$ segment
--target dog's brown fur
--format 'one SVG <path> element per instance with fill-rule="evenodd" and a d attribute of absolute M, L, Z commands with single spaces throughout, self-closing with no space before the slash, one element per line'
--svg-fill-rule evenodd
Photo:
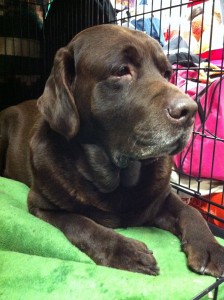
<path fill-rule="evenodd" d="M 85 30 L 76 36 L 68 45 L 57 52 L 51 74 L 48 80 L 43 95 L 36 101 L 29 101 L 1 112 L 1 138 L 0 142 L 1 160 L 1 171 L 3 175 L 23 182 L 31 187 L 28 198 L 28 206 L 31 213 L 59 228 L 71 242 L 89 255 L 97 264 L 154 275 L 159 272 L 155 258 L 143 243 L 122 236 L 111 229 L 118 227 L 152 225 L 170 231 L 180 237 L 184 250 L 187 255 L 189 267 L 197 272 L 221 276 L 224 272 L 224 248 L 218 244 L 199 213 L 194 209 L 184 204 L 170 188 L 171 156 L 184 148 L 189 137 L 197 107 L 195 103 L 167 80 L 171 73 L 171 67 L 158 43 L 143 33 L 127 29 L 114 25 L 102 25 Z"/>

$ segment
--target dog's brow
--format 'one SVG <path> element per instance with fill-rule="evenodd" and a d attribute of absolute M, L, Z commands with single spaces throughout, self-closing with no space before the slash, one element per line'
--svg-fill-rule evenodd
<path fill-rule="evenodd" d="M 143 54 L 141 50 L 136 48 L 136 47 L 132 45 L 128 45 L 123 49 L 122 53 L 125 59 L 126 59 L 131 63 L 137 67 L 139 67 L 143 59 Z"/>

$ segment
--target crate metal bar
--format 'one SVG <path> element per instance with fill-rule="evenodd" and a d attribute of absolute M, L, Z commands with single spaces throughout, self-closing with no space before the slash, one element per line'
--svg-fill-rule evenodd
<path fill-rule="evenodd" d="M 198 300 L 202 298 L 203 296 L 207 295 L 210 291 L 215 290 L 214 292 L 214 296 L 213 300 L 218 300 L 217 296 L 218 294 L 218 288 L 223 282 L 224 284 L 224 277 L 220 277 L 222 278 L 217 278 L 216 282 L 211 285 L 195 297 L 191 299 L 194 300 Z"/>

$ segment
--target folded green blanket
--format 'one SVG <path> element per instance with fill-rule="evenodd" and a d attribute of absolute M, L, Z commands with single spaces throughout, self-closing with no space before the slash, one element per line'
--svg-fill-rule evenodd
<path fill-rule="evenodd" d="M 127 299 L 138 300 L 189 300 L 216 281 L 213 277 L 196 274 L 187 269 L 185 254 L 181 252 L 179 240 L 170 233 L 154 228 L 138 228 L 118 229 L 119 233 L 145 242 L 154 253 L 160 267 L 160 275 L 155 277 L 98 266 L 89 258 L 70 243 L 59 230 L 28 213 L 26 205 L 26 199 L 29 188 L 18 182 L 0 177 L 0 299 L 18 299 L 27 300 L 42 299 L 46 300 L 51 299 L 70 299 L 123 300 Z M 219 287 L 218 300 L 224 300 L 224 283 Z M 224 240 L 219 241 L 224 245 Z M 206 296 L 202 299 L 210 299 Z"/>

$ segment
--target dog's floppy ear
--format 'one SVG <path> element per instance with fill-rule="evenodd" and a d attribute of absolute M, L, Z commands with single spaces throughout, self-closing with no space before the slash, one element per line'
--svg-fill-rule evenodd
<path fill-rule="evenodd" d="M 66 47 L 58 50 L 55 57 L 53 67 L 50 75 L 47 81 L 43 94 L 38 101 L 38 107 L 44 118 L 49 124 L 52 129 L 62 135 L 69 139 L 76 135 L 79 129 L 79 117 L 74 97 L 71 90 L 71 85 L 74 80 L 75 74 L 75 67 L 73 55 L 69 51 Z"/>

